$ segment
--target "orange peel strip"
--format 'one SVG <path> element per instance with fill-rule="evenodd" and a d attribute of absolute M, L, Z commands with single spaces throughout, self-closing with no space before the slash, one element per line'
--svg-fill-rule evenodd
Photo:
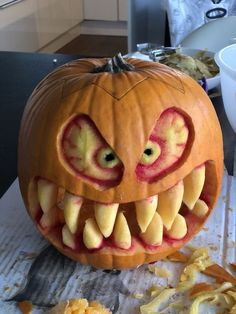
<path fill-rule="evenodd" d="M 188 262 L 189 257 L 183 253 L 179 251 L 177 251 L 167 256 L 167 259 L 172 262 L 179 262 L 183 263 Z"/>
<path fill-rule="evenodd" d="M 31 302 L 29 301 L 21 301 L 23 302 L 19 302 L 18 305 L 19 308 L 22 313 L 23 314 L 31 314 L 33 309 L 33 306 Z"/>
<path fill-rule="evenodd" d="M 214 264 L 209 266 L 204 270 L 201 272 L 216 279 L 216 281 L 220 283 L 225 282 L 229 282 L 233 284 L 234 285 L 236 285 L 236 278 L 228 272 L 221 266 L 217 264 Z"/>
<path fill-rule="evenodd" d="M 211 284 L 204 282 L 199 282 L 201 283 L 196 283 L 189 291 L 189 298 L 191 299 L 196 297 L 200 294 L 202 294 L 202 293 L 211 291 L 215 289 L 215 286 Z"/>
<path fill-rule="evenodd" d="M 236 271 L 236 263 L 230 263 L 231 268 L 235 271 Z"/>

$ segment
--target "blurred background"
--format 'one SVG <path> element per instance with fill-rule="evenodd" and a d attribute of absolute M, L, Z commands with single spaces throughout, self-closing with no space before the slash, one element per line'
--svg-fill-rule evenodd
<path fill-rule="evenodd" d="M 231 15 L 236 15 L 235 0 L 140 0 L 31 0 L 0 0 L 0 51 L 42 52 L 50 53 L 55 52 L 74 54 L 80 54 L 86 56 L 110 56 L 119 51 L 124 54 L 135 51 L 137 43 L 150 42 L 160 45 L 178 45 L 190 32 L 214 19 Z"/>

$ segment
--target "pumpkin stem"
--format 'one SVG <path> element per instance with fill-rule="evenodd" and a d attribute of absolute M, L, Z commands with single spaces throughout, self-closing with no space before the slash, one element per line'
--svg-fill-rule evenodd
<path fill-rule="evenodd" d="M 96 67 L 93 71 L 93 73 L 100 73 L 104 72 L 117 73 L 125 71 L 130 71 L 134 70 L 134 66 L 125 61 L 120 52 L 118 54 L 114 56 L 115 57 L 109 59 L 107 63 L 102 66 L 98 67 Z"/>

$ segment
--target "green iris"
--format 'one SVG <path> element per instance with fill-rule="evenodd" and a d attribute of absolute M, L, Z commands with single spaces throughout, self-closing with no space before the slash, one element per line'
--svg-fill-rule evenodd
<path fill-rule="evenodd" d="M 119 160 L 115 153 L 114 153 L 112 149 L 108 148 L 104 148 L 99 151 L 97 159 L 100 166 L 104 168 L 112 168 L 116 166 L 119 162 Z"/>
<path fill-rule="evenodd" d="M 146 165 L 150 165 L 155 162 L 160 155 L 161 151 L 159 144 L 155 142 L 149 140 L 143 152 L 141 159 L 141 164 Z"/>

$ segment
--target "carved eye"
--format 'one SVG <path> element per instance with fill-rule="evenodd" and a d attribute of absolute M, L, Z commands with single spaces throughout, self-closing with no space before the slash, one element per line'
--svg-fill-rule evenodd
<path fill-rule="evenodd" d="M 174 108 L 170 108 L 163 112 L 156 123 L 141 157 L 140 161 L 136 168 L 136 175 L 141 181 L 153 182 L 159 178 L 164 173 L 171 170 L 175 166 L 181 162 L 184 153 L 189 142 L 189 124 L 185 116 Z"/>
<path fill-rule="evenodd" d="M 120 161 L 114 152 L 111 148 L 103 148 L 101 149 L 100 149 L 97 156 L 97 160 L 99 165 L 104 168 L 112 168 L 118 165 Z"/>
<path fill-rule="evenodd" d="M 160 156 L 161 150 L 159 144 L 156 142 L 149 140 L 145 148 L 140 161 L 140 164 L 146 165 L 150 165 L 154 163 L 158 158 Z"/>
<path fill-rule="evenodd" d="M 68 170 L 85 181 L 93 185 L 99 189 L 105 189 L 117 185 L 121 180 L 123 173 L 123 164 L 112 149 L 107 143 L 91 119 L 85 115 L 79 115 L 72 119 L 66 126 L 63 133 L 61 141 L 61 148 L 64 164 Z"/>

